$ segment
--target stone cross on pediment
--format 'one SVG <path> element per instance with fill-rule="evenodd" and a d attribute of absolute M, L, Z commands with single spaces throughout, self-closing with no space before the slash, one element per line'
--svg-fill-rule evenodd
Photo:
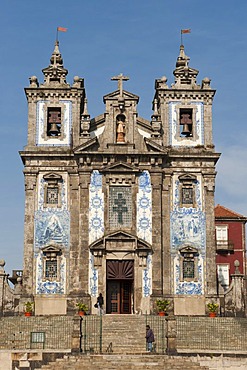
<path fill-rule="evenodd" d="M 118 82 L 118 88 L 120 92 L 120 96 L 122 96 L 123 92 L 123 81 L 125 81 L 129 80 L 129 77 L 125 76 L 122 73 L 117 76 L 111 78 L 111 80 L 117 80 Z"/>

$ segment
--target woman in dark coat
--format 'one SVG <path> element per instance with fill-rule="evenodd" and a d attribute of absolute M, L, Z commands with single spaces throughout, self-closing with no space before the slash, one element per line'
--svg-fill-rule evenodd
<path fill-rule="evenodd" d="M 97 298 L 97 302 L 99 315 L 105 314 L 104 313 L 103 307 L 104 303 L 104 299 L 102 295 L 102 294 L 101 292 Z"/>

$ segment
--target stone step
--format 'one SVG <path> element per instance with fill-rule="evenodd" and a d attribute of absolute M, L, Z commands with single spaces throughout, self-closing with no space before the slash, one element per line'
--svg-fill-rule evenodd
<path fill-rule="evenodd" d="M 202 366 L 198 363 L 190 361 L 189 359 L 176 356 L 177 357 L 154 355 L 92 355 L 88 356 L 79 356 L 67 357 L 62 360 L 57 361 L 41 367 L 42 370 L 95 370 L 101 369 L 112 370 L 116 369 L 127 370 L 136 370 L 160 368 L 172 370 L 208 370 L 208 367 Z"/>

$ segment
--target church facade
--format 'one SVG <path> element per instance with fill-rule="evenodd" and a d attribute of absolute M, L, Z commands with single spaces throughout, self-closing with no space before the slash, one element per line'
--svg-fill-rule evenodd
<path fill-rule="evenodd" d="M 28 135 L 27 146 L 20 153 L 24 166 L 25 188 L 25 222 L 23 282 L 23 296 L 34 300 L 36 314 L 64 314 L 73 312 L 79 299 L 87 303 L 93 313 L 97 296 L 101 292 L 104 296 L 106 313 L 133 314 L 155 311 L 155 299 L 168 298 L 174 314 L 204 314 L 206 300 L 217 297 L 214 212 L 215 167 L 220 155 L 215 152 L 212 135 L 212 105 L 215 92 L 210 85 L 210 79 L 205 78 L 197 85 L 198 70 L 189 67 L 189 59 L 181 45 L 174 72 L 174 83 L 168 87 L 166 76 L 156 80 L 151 121 L 138 116 L 138 96 L 123 89 L 128 77 L 121 75 L 111 78 L 118 83 L 117 90 L 104 96 L 105 111 L 99 116 L 91 118 L 87 108 L 87 101 L 84 79 L 76 76 L 71 86 L 66 81 L 67 71 L 64 66 L 57 41 L 49 65 L 43 70 L 44 80 L 41 84 L 35 76 L 30 77 L 30 86 L 25 89 L 28 103 Z"/>

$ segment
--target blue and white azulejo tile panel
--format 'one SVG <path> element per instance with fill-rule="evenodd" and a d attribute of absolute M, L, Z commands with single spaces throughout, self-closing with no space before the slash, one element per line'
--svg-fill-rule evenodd
<path fill-rule="evenodd" d="M 89 251 L 89 291 L 91 296 L 93 297 L 97 297 L 98 293 L 98 271 L 94 266 L 94 258 L 93 254 Z"/>
<path fill-rule="evenodd" d="M 201 255 L 198 258 L 197 273 L 198 279 L 195 281 L 181 281 L 180 278 L 180 267 L 181 269 L 179 257 L 177 254 L 174 259 L 174 266 L 175 270 L 174 272 L 174 276 L 175 294 L 182 295 L 200 295 L 204 294 L 204 286 L 203 282 L 204 270 L 204 260 Z"/>
<path fill-rule="evenodd" d="M 174 279 L 174 290 L 175 294 L 203 294 L 204 290 L 204 265 L 206 250 L 206 222 L 205 213 L 202 209 L 202 189 L 201 184 L 202 180 L 199 175 L 195 185 L 196 207 L 180 207 L 180 201 L 179 199 L 180 195 L 178 178 L 174 175 L 173 184 L 173 208 L 170 215 L 171 233 L 171 254 L 173 263 Z M 179 263 L 180 255 L 179 249 L 188 246 L 190 246 L 198 250 L 198 259 L 196 275 L 197 277 L 196 281 L 180 281 L 181 271 L 181 264 Z"/>
<path fill-rule="evenodd" d="M 42 255 L 42 251 L 40 251 L 36 259 L 36 294 L 49 294 L 47 295 L 56 294 L 65 294 L 66 288 L 65 290 L 66 282 L 66 259 L 64 255 L 61 256 L 61 260 L 59 265 L 58 266 L 59 270 L 58 275 L 59 273 L 59 280 L 57 281 L 52 281 L 44 278 L 44 265 Z"/>
<path fill-rule="evenodd" d="M 139 177 L 137 199 L 137 236 L 151 244 L 152 242 L 152 191 L 151 184 L 150 175 L 148 171 L 143 171 Z"/>
<path fill-rule="evenodd" d="M 143 297 L 149 297 L 152 293 L 152 256 L 150 252 L 147 257 L 147 265 L 145 269 L 143 271 Z"/>
<path fill-rule="evenodd" d="M 41 211 L 37 211 L 35 214 L 35 235 L 34 246 L 36 253 L 39 249 L 49 245 L 50 244 L 57 244 L 62 246 L 66 249 L 69 249 L 70 225 L 70 214 L 67 210 L 63 210 L 51 209 L 53 210 Z"/>
<path fill-rule="evenodd" d="M 104 195 L 102 189 L 102 176 L 98 170 L 94 170 L 91 175 L 91 179 L 89 189 L 89 244 L 100 238 L 104 235 Z"/>

